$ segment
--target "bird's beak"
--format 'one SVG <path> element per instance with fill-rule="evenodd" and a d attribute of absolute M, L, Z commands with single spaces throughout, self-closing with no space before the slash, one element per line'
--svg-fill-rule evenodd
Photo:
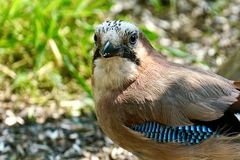
<path fill-rule="evenodd" d="M 119 56 L 120 48 L 121 47 L 114 47 L 110 41 L 107 41 L 103 47 L 102 52 L 101 53 L 104 58 L 112 57 L 115 56 Z"/>

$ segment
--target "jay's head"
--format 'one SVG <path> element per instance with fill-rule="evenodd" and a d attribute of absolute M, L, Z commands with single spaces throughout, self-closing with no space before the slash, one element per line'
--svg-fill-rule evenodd
<path fill-rule="evenodd" d="M 114 58 L 118 57 L 126 59 L 137 65 L 140 65 L 141 61 L 142 53 L 141 49 L 143 49 L 143 44 L 145 40 L 145 39 L 142 32 L 134 25 L 133 24 L 126 21 L 116 20 L 112 21 L 107 21 L 97 26 L 94 38 L 96 49 L 94 55 L 94 60 L 99 58 L 103 59 L 107 59 Z"/>
<path fill-rule="evenodd" d="M 147 55 L 149 54 L 148 50 L 152 48 L 150 44 L 144 36 L 142 32 L 134 25 L 131 23 L 124 21 L 116 20 L 108 21 L 104 22 L 96 27 L 94 38 L 95 44 L 95 50 L 93 60 L 94 65 L 93 74 L 95 79 L 98 79 L 96 83 L 101 84 L 108 84 L 112 86 L 116 86 L 121 85 L 125 82 L 134 79 L 138 74 L 138 69 L 146 60 Z"/>

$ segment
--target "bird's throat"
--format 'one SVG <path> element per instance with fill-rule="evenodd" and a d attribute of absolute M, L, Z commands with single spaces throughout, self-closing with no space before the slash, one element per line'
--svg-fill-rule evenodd
<path fill-rule="evenodd" d="M 112 57 L 110 58 L 106 58 L 96 59 L 94 62 L 95 67 L 93 72 L 94 76 L 93 82 L 94 86 L 94 90 L 98 92 L 104 92 L 107 90 L 114 90 L 123 88 L 126 84 L 131 82 L 135 80 L 138 75 L 138 66 L 134 63 L 124 58 L 120 57 Z"/>

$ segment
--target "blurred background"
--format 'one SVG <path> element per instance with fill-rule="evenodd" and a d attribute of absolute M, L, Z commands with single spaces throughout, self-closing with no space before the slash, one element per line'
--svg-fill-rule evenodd
<path fill-rule="evenodd" d="M 91 67 L 94 43 L 93 44 L 94 27 L 106 20 L 116 19 L 127 20 L 139 26 L 156 49 L 166 56 L 169 60 L 182 64 L 198 66 L 206 70 L 211 70 L 232 79 L 240 80 L 240 0 L 148 0 L 105 0 L 51 0 L 0 0 L 0 122 L 0 160 L 31 159 L 45 159 L 56 160 L 61 159 L 106 160 L 117 159 L 122 160 L 135 159 L 132 155 L 115 145 L 102 133 L 97 124 L 94 112 L 94 106 L 91 88 Z"/>

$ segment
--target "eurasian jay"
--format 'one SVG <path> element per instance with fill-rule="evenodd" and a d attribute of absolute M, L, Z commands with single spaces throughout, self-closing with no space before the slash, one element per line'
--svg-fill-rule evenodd
<path fill-rule="evenodd" d="M 109 136 L 114 142 L 142 159 L 157 160 L 176 160 L 213 159 L 222 159 L 227 160 L 240 159 L 240 142 L 239 144 L 240 122 L 237 115 L 240 111 L 240 82 L 234 82 L 211 72 L 170 62 L 153 48 L 142 32 L 134 24 L 124 21 L 115 20 L 113 21 L 107 21 L 97 26 L 94 37 L 95 45 L 95 50 L 93 60 L 93 75 L 92 79 L 95 101 L 97 118 L 100 126 L 107 136 Z"/>

